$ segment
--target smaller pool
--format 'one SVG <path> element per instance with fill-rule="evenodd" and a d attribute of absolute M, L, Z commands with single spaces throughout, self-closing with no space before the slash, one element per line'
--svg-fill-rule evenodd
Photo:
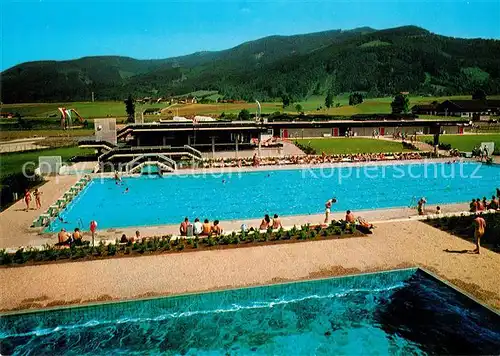
<path fill-rule="evenodd" d="M 421 270 L 408 269 L 395 271 L 328 279 L 154 299 L 9 315 L 0 318 L 0 348 L 4 354 L 16 354 L 57 355 L 62 354 L 89 355 L 135 354 L 162 355 L 333 355 L 389 354 L 406 355 L 439 354 L 497 354 L 500 349 L 500 316 L 477 303 Z"/>

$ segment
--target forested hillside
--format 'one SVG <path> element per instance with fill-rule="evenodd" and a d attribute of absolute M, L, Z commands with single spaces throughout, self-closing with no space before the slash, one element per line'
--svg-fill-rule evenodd
<path fill-rule="evenodd" d="M 375 31 L 369 28 L 361 28 L 349 31 L 336 30 L 296 36 L 273 36 L 245 43 L 231 49 L 215 52 L 198 52 L 191 55 L 160 60 L 139 60 L 123 57 L 88 57 L 71 61 L 46 61 L 24 63 L 4 71 L 1 78 L 3 103 L 90 100 L 91 92 L 95 92 L 98 100 L 122 99 L 128 95 L 161 97 L 201 90 L 217 90 L 227 98 L 271 100 L 287 96 L 294 101 L 304 99 L 311 95 L 323 95 L 330 91 L 334 94 L 357 91 L 373 97 L 392 94 L 399 91 L 408 91 L 415 94 L 447 95 L 456 94 L 468 94 L 479 87 L 489 94 L 500 93 L 500 41 L 444 37 L 414 26 Z"/>

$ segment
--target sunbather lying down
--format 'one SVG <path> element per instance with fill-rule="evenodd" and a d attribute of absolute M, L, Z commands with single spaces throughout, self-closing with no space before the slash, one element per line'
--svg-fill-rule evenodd
<path fill-rule="evenodd" d="M 369 223 L 365 219 L 360 216 L 358 216 L 357 220 L 358 224 L 356 226 L 357 229 L 362 232 L 367 234 L 371 234 L 373 232 L 371 231 L 374 227 L 374 225 Z"/>

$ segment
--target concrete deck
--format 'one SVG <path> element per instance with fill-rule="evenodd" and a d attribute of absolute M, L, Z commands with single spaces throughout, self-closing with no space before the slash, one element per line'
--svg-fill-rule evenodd
<path fill-rule="evenodd" d="M 417 221 L 380 223 L 373 235 L 368 237 L 255 247 L 112 259 L 12 268 L 0 268 L 0 309 L 5 310 L 35 308 L 166 295 L 282 282 L 415 266 L 424 267 L 472 294 L 492 307 L 500 308 L 500 285 L 498 278 L 500 267 L 500 255 L 484 249 L 480 255 L 462 253 L 463 250 L 472 250 L 474 246 L 466 241 Z"/>

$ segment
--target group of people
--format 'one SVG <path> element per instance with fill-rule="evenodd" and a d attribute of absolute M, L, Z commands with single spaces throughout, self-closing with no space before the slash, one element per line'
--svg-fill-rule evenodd
<path fill-rule="evenodd" d="M 191 224 L 188 217 L 185 217 L 184 221 L 181 222 L 179 229 L 180 236 L 218 236 L 222 234 L 223 230 L 220 224 L 219 220 L 214 220 L 212 225 L 208 219 L 205 219 L 202 224 L 199 218 L 195 218 L 194 222 L 195 223 Z"/>
<path fill-rule="evenodd" d="M 81 232 L 79 228 L 75 228 L 73 232 L 74 233 L 69 233 L 64 229 L 66 228 L 62 228 L 58 234 L 58 242 L 54 245 L 59 246 L 66 246 L 70 247 L 75 246 L 79 246 L 84 245 L 83 237 Z"/>
<path fill-rule="evenodd" d="M 482 200 L 478 198 L 476 199 L 472 199 L 472 200 L 469 206 L 470 206 L 470 212 L 481 212 L 487 210 L 499 210 L 500 208 L 500 190 L 498 187 L 496 190 L 496 196 L 492 194 L 491 200 L 488 202 L 486 197 L 483 197 Z"/>
<path fill-rule="evenodd" d="M 141 240 L 141 236 L 139 230 L 135 231 L 135 236 L 129 238 L 125 235 L 127 234 L 122 234 L 120 241 L 120 243 L 133 243 Z"/>
<path fill-rule="evenodd" d="M 324 153 L 320 155 L 295 156 L 275 157 L 263 157 L 259 158 L 255 156 L 252 158 L 224 158 L 207 160 L 202 163 L 204 168 L 248 167 L 270 166 L 309 164 L 338 163 L 345 162 L 367 162 L 393 160 L 415 160 L 424 158 L 420 152 L 404 152 L 402 153 L 387 153 L 343 154 L 328 155 Z"/>
<path fill-rule="evenodd" d="M 35 205 L 37 210 L 41 208 L 41 197 L 42 193 L 38 188 L 34 188 L 33 194 L 29 189 L 25 189 L 24 200 L 26 207 L 25 211 L 26 210 L 27 212 L 30 208 L 32 197 L 35 199 Z"/>
<path fill-rule="evenodd" d="M 278 229 L 282 228 L 282 224 L 280 219 L 278 215 L 274 214 L 272 221 L 270 217 L 267 213 L 265 215 L 260 224 L 259 229 L 260 230 L 267 230 L 270 228 L 274 230 L 274 229 Z"/>
<path fill-rule="evenodd" d="M 366 233 L 371 233 L 370 230 L 374 228 L 373 224 L 367 222 L 364 218 L 360 216 L 356 217 L 351 210 L 347 210 L 346 212 L 344 221 L 346 225 L 351 224 L 356 225 L 356 227 Z M 324 224 L 327 224 L 329 222 L 331 211 L 333 204 L 337 203 L 337 198 L 330 198 L 325 203 L 325 215 Z"/>

